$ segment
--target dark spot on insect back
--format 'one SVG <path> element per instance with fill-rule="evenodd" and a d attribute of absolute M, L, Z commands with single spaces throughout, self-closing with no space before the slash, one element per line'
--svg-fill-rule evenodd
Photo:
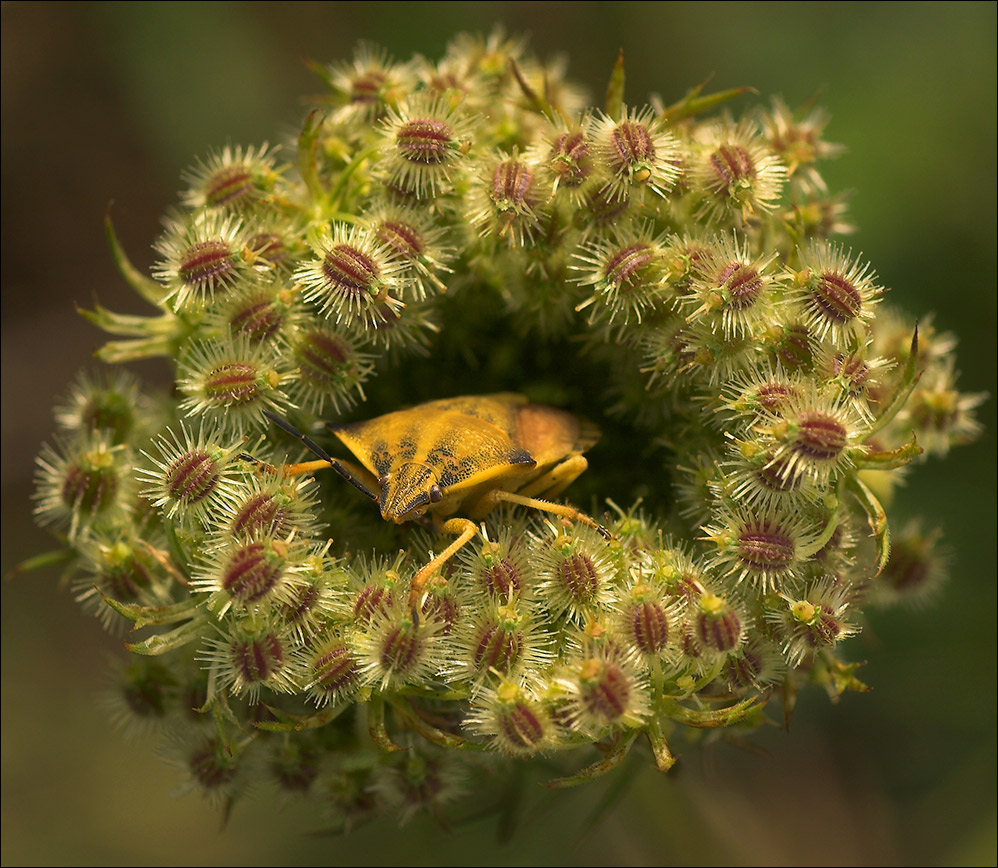
<path fill-rule="evenodd" d="M 427 463 L 433 466 L 451 465 L 455 456 L 455 452 L 453 446 L 448 443 L 439 443 L 432 448 L 427 454 Z"/>
<path fill-rule="evenodd" d="M 414 460 L 416 456 L 417 446 L 417 439 L 414 433 L 407 432 L 399 440 L 395 450 L 397 458 L 408 461 Z"/>
<path fill-rule="evenodd" d="M 373 447 L 371 451 L 371 462 L 380 477 L 389 473 L 392 465 L 392 460 L 387 448 L 387 443 L 383 440 L 379 440 Z"/>

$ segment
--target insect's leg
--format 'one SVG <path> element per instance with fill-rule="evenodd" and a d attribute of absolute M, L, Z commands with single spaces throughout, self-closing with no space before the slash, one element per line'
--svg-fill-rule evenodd
<path fill-rule="evenodd" d="M 540 477 L 529 483 L 519 490 L 519 494 L 529 498 L 542 495 L 548 498 L 556 497 L 582 473 L 588 468 L 588 460 L 580 453 L 567 458 Z"/>
<path fill-rule="evenodd" d="M 478 533 L 478 525 L 466 518 L 453 518 L 443 523 L 441 530 L 444 533 L 457 535 L 457 539 L 420 569 L 413 578 L 411 585 L 410 602 L 414 620 L 417 621 L 422 602 L 421 598 L 426 584 L 433 574 Z"/>
<path fill-rule="evenodd" d="M 612 535 L 608 530 L 589 516 L 572 506 L 565 504 L 560 504 L 499 489 L 494 489 L 483 496 L 475 508 L 476 512 L 489 510 L 501 502 L 513 503 L 564 517 L 572 521 L 576 521 L 594 528 L 607 540 L 612 540 Z"/>

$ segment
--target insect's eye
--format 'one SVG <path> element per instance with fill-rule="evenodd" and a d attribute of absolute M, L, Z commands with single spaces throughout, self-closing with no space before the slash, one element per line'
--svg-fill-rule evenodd
<path fill-rule="evenodd" d="M 378 483 L 381 488 L 384 488 L 388 483 L 390 478 L 390 474 L 385 473 L 378 476 Z"/>
<path fill-rule="evenodd" d="M 429 492 L 429 498 L 431 503 L 437 503 L 441 501 L 442 497 L 442 492 L 439 486 L 435 484 L 430 487 Z"/>

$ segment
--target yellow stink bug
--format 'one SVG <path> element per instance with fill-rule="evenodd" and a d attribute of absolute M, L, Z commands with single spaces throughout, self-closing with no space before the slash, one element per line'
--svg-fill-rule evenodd
<path fill-rule="evenodd" d="M 608 532 L 588 516 L 573 507 L 537 498 L 556 496 L 588 467 L 583 453 L 600 438 L 596 426 L 565 411 L 528 402 L 525 397 L 512 392 L 438 400 L 352 424 L 328 426 L 360 463 L 334 458 L 279 417 L 266 413 L 275 423 L 304 442 L 321 460 L 284 466 L 283 473 L 293 475 L 330 466 L 362 492 L 378 502 L 383 519 L 399 523 L 429 518 L 439 532 L 456 535 L 457 539 L 417 572 L 412 583 L 410 602 L 416 612 L 427 580 L 478 532 L 476 523 L 501 502 L 520 504 L 590 525 L 609 538 Z M 464 517 L 448 518 L 458 512 Z"/>

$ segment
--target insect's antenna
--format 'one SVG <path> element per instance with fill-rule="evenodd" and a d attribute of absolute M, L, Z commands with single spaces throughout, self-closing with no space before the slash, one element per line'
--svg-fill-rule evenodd
<path fill-rule="evenodd" d="M 306 448 L 314 454 L 333 467 L 336 463 L 332 458 L 325 450 L 306 435 L 302 433 L 284 419 L 269 411 L 264 409 L 262 413 L 279 427 L 294 437 L 302 441 Z"/>

